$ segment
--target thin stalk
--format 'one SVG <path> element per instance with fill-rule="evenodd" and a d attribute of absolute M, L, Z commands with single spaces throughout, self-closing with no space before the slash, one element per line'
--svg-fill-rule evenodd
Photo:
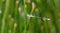
<path fill-rule="evenodd" d="M 0 0 L 0 31 L 1 33 L 1 29 L 2 21 L 1 23 L 2 17 L 2 0 Z"/>
<path fill-rule="evenodd" d="M 26 0 L 23 0 L 24 4 L 24 29 L 23 33 L 26 33 L 27 31 L 27 23 L 28 25 L 26 14 L 27 16 L 27 12 L 26 5 L 27 7 L 26 2 Z"/>
<path fill-rule="evenodd" d="M 6 0 L 5 8 L 3 16 L 2 26 L 1 29 L 1 33 L 4 33 L 4 28 L 5 30 L 4 26 L 5 28 L 5 23 L 6 15 L 8 12 L 9 4 L 9 0 Z"/>
<path fill-rule="evenodd" d="M 31 2 L 32 6 L 31 5 L 32 8 L 30 14 L 33 14 L 35 7 L 35 3 L 33 2 Z"/>
<path fill-rule="evenodd" d="M 19 30 L 19 17 L 18 16 L 19 14 L 18 8 L 19 8 L 19 0 L 16 1 L 16 6 L 15 6 L 15 15 L 14 15 L 15 23 L 17 24 L 16 28 L 14 27 L 15 29 L 13 29 L 14 30 L 14 33 L 18 33 Z M 17 30 L 16 30 L 17 29 Z"/>

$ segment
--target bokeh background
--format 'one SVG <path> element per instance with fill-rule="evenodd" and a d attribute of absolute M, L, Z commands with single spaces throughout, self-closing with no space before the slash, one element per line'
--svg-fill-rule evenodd
<path fill-rule="evenodd" d="M 0 0 L 0 33 L 60 33 L 60 0 Z"/>

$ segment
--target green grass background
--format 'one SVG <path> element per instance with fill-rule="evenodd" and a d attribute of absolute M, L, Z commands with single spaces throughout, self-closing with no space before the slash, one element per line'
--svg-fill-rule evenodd
<path fill-rule="evenodd" d="M 0 33 L 60 33 L 60 0 L 0 0 Z"/>

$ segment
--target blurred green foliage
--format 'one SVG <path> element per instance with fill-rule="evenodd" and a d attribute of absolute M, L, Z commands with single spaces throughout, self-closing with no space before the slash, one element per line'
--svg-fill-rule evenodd
<path fill-rule="evenodd" d="M 60 33 L 60 0 L 0 0 L 0 33 Z"/>

